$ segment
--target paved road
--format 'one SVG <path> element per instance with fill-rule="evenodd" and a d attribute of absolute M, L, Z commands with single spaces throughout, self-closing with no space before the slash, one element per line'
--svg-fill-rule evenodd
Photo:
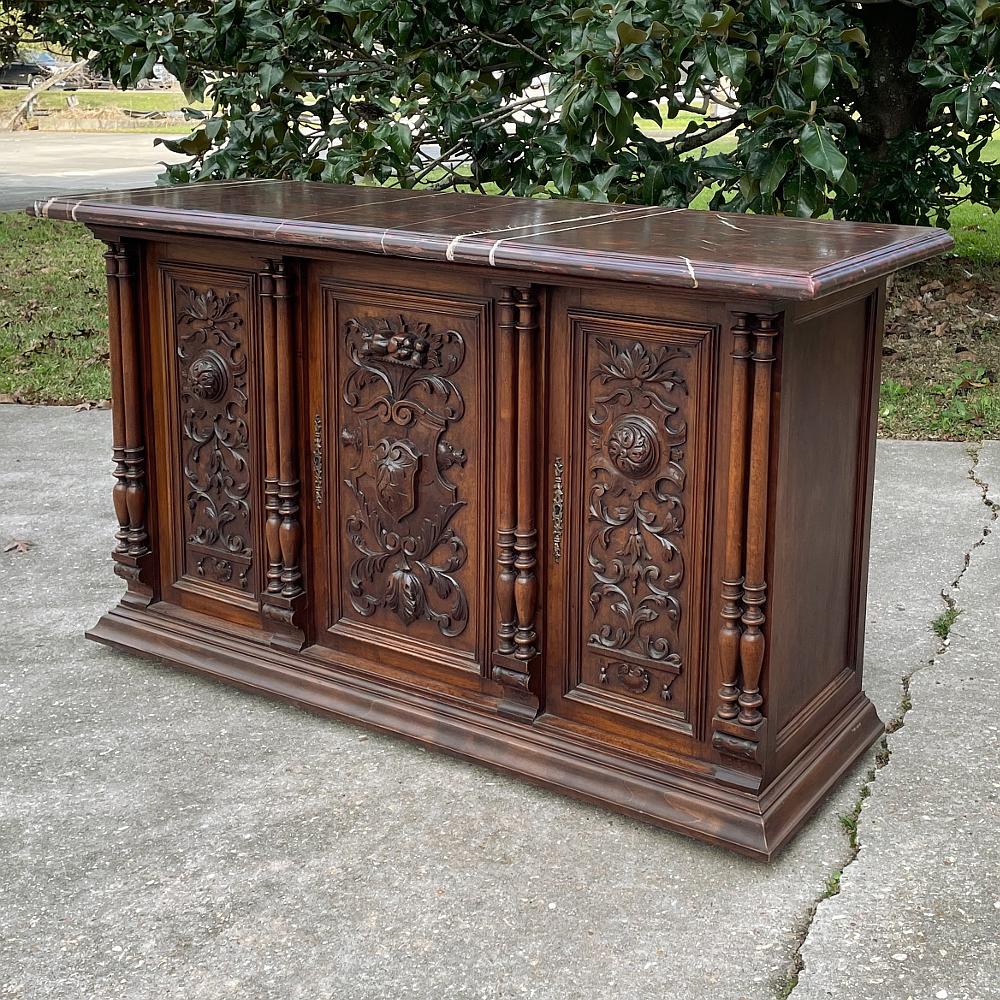
<path fill-rule="evenodd" d="M 789 986 L 801 944 L 805 968 L 791 999 L 982 1000 L 997 996 L 1000 909 L 997 781 L 1000 536 L 978 478 L 1000 496 L 1000 444 L 987 445 L 975 466 L 963 445 L 882 443 L 878 455 L 865 685 L 885 720 L 898 713 L 906 674 L 914 706 L 890 741 L 892 756 L 871 784 L 860 821 L 861 854 L 854 862 L 840 819 L 857 801 L 874 756 L 861 762 L 772 866 L 755 863 L 386 736 L 377 735 L 88 643 L 80 634 L 121 591 L 107 559 L 115 525 L 110 503 L 110 413 L 0 405 L 0 996 L 22 1000 L 155 1000 L 236 997 L 246 1000 L 430 1000 L 770 1000 Z M 963 607 L 946 652 L 928 626 L 943 608 L 942 587 Z M 846 866 L 841 893 L 815 907 L 831 877 Z M 1 551 L 11 536 L 35 543 L 24 553 Z"/>
<path fill-rule="evenodd" d="M 164 169 L 163 163 L 185 159 L 161 146 L 153 146 L 153 134 L 77 133 L 59 132 L 19 131 L 14 133 L 0 132 L 0 211 L 21 210 L 36 200 L 61 194 L 145 186 L 155 183 L 157 175 Z"/>

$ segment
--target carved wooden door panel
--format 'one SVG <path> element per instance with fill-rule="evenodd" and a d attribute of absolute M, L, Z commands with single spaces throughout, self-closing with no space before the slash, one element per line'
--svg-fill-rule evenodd
<path fill-rule="evenodd" d="M 404 680 L 421 675 L 479 691 L 488 653 L 492 371 L 492 301 L 447 288 L 438 291 L 392 290 L 389 271 L 382 283 L 368 271 L 364 285 L 344 283 L 340 269 L 327 274 L 317 265 L 310 285 L 315 343 L 328 373 L 328 389 L 313 417 L 321 522 L 326 539 L 326 562 L 318 590 L 319 641 L 348 653 L 355 652 Z"/>
<path fill-rule="evenodd" d="M 157 421 L 157 465 L 162 589 L 165 598 L 174 603 L 255 626 L 259 621 L 259 596 L 262 584 L 261 488 L 259 388 L 257 384 L 260 346 L 257 277 L 250 265 L 244 270 L 237 265 L 223 269 L 197 261 L 183 262 L 161 259 L 155 246 L 150 252 L 148 279 L 159 288 L 151 316 L 153 368 L 158 374 L 154 404 L 162 416 Z"/>
<path fill-rule="evenodd" d="M 684 745 L 696 729 L 705 678 L 700 610 L 707 546 L 702 542 L 706 519 L 711 374 L 715 351 L 715 327 L 699 323 L 648 318 L 627 318 L 575 308 L 565 296 L 557 300 L 551 360 L 552 390 L 548 464 L 551 512 L 548 563 L 550 577 L 546 653 L 546 711 L 589 726 L 665 748 Z M 578 374 L 571 383 L 554 375 L 568 369 Z"/>

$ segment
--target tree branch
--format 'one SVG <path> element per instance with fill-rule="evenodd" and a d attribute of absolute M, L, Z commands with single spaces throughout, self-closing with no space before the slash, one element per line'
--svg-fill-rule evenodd
<path fill-rule="evenodd" d="M 702 147 L 731 132 L 745 122 L 739 115 L 734 115 L 729 118 L 723 120 L 714 126 L 699 132 L 680 136 L 675 140 L 670 141 L 673 152 L 678 154 L 686 152 Z"/>

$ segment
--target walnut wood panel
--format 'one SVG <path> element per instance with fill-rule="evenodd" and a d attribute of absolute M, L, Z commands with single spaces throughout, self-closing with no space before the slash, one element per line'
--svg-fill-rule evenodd
<path fill-rule="evenodd" d="M 222 269 L 193 263 L 159 260 L 155 279 L 160 290 L 158 361 L 162 377 L 160 401 L 166 433 L 165 452 L 171 458 L 162 465 L 165 516 L 162 528 L 164 592 L 179 604 L 192 607 L 223 606 L 219 614 L 256 624 L 266 556 L 262 556 L 262 524 L 260 438 L 263 429 L 259 404 L 259 319 L 256 276 L 251 272 Z"/>
<path fill-rule="evenodd" d="M 486 675 L 490 639 L 491 501 L 490 423 L 493 403 L 481 388 L 492 384 L 491 302 L 458 296 L 431 296 L 411 290 L 353 287 L 322 278 L 318 282 L 319 336 L 329 372 L 321 435 L 326 499 L 321 516 L 329 542 L 323 629 L 332 645 L 396 652 L 383 658 L 418 673 L 465 673 Z"/>
<path fill-rule="evenodd" d="M 871 415 L 877 394 L 879 352 L 875 327 L 878 311 L 877 292 L 801 321 L 794 336 L 784 343 L 782 362 L 782 423 L 777 445 L 782 466 L 775 506 L 774 582 L 769 602 L 773 616 L 806 615 L 809 629 L 782 630 L 773 637 L 771 714 L 778 729 L 776 737 L 786 756 L 798 747 L 813 726 L 827 722 L 860 688 L 859 674 L 863 649 L 865 579 L 867 575 L 867 531 L 871 465 L 874 455 Z M 808 456 L 822 456 L 822 462 L 810 461 Z M 811 724 L 805 726 L 803 716 L 812 716 Z"/>
<path fill-rule="evenodd" d="M 566 315 L 565 355 L 556 353 L 552 365 L 583 373 L 566 396 L 555 398 L 554 413 L 567 413 L 566 426 L 550 458 L 550 471 L 562 465 L 564 523 L 559 585 L 551 587 L 549 660 L 547 668 L 548 711 L 578 722 L 617 731 L 623 726 L 642 727 L 647 740 L 661 745 L 671 739 L 658 728 L 688 737 L 694 730 L 705 675 L 700 590 L 703 581 L 705 547 L 691 542 L 702 537 L 708 477 L 707 431 L 711 420 L 711 383 L 717 330 L 710 327 L 571 311 Z"/>

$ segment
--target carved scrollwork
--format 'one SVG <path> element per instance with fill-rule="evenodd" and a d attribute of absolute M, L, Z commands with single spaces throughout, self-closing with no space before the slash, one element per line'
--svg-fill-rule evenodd
<path fill-rule="evenodd" d="M 324 470 L 323 447 L 323 423 L 321 415 L 317 413 L 314 417 L 313 426 L 313 450 L 312 454 L 313 466 L 313 481 L 314 503 L 317 509 L 322 508 L 324 499 Z"/>
<path fill-rule="evenodd" d="M 192 555 L 196 575 L 243 589 L 247 587 L 246 568 L 250 563 L 252 528 L 250 498 L 247 357 L 245 339 L 245 306 L 239 291 L 218 292 L 212 287 L 175 285 L 176 348 L 183 443 L 182 467 L 185 489 L 185 524 L 187 544 L 198 548 Z M 218 555 L 205 556 L 204 549 L 217 549 Z M 241 564 L 235 570 L 231 563 L 234 558 Z"/>
<path fill-rule="evenodd" d="M 601 649 L 627 651 L 680 668 L 680 660 L 663 628 L 669 622 L 678 627 L 682 609 L 677 593 L 684 578 L 683 556 L 677 543 L 683 532 L 685 471 L 683 460 L 688 429 L 679 404 L 687 390 L 684 378 L 674 363 L 691 357 L 686 349 L 673 345 L 650 346 L 641 341 L 623 342 L 608 338 L 595 338 L 596 360 L 589 375 L 590 399 L 587 423 L 590 444 L 588 466 L 591 482 L 588 507 L 589 532 L 588 561 L 592 576 L 589 598 L 593 630 L 588 643 Z"/>
<path fill-rule="evenodd" d="M 345 481 L 359 507 L 346 518 L 347 537 L 359 555 L 350 566 L 348 577 L 352 606 L 367 617 L 381 608 L 394 613 L 406 626 L 423 619 L 434 623 L 445 636 L 458 636 L 468 623 L 468 599 L 455 575 L 467 562 L 467 548 L 451 522 L 467 501 L 458 498 L 456 486 L 444 475 L 449 469 L 466 463 L 466 454 L 444 438 L 449 427 L 464 416 L 464 399 L 452 377 L 462 365 L 465 354 L 464 340 L 456 330 L 433 331 L 428 324 L 398 316 L 374 320 L 351 318 L 344 326 L 352 366 L 344 382 L 343 399 L 351 414 L 340 435 L 343 446 L 357 455 Z"/>
<path fill-rule="evenodd" d="M 562 457 L 556 457 L 553 466 L 553 486 L 551 520 L 553 559 L 557 562 L 561 561 L 564 526 L 565 498 L 563 484 L 564 464 Z"/>

